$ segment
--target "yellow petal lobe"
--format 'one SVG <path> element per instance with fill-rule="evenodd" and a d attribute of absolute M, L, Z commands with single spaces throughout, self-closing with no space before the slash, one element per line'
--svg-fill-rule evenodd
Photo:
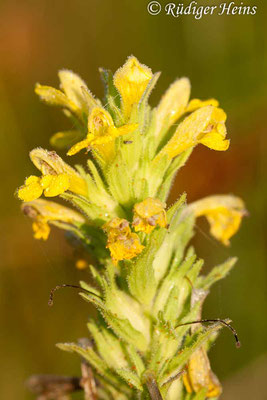
<path fill-rule="evenodd" d="M 58 175 L 46 175 L 41 178 L 41 184 L 44 190 L 44 195 L 47 197 L 52 197 L 57 196 L 63 193 L 70 188 L 70 180 L 68 175 L 66 174 L 60 174 Z"/>
<path fill-rule="evenodd" d="M 24 185 L 18 189 L 18 197 L 25 202 L 30 201 L 37 199 L 42 195 L 43 191 L 43 189 L 39 182 L 39 178 L 34 176 L 30 176 L 32 177 L 27 178 Z"/>

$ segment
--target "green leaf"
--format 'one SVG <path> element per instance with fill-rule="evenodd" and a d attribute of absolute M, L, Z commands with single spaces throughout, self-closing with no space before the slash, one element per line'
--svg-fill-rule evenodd
<path fill-rule="evenodd" d="M 203 266 L 204 262 L 205 261 L 201 259 L 196 261 L 190 270 L 187 275 L 192 284 L 194 285 L 197 278 Z"/>
<path fill-rule="evenodd" d="M 109 190 L 112 195 L 120 204 L 126 208 L 131 208 L 134 202 L 134 196 L 132 182 L 132 178 L 130 174 L 129 175 L 129 170 L 126 162 L 123 160 L 121 152 L 118 152 L 115 160 L 111 164 L 105 174 L 109 188 Z"/>
<path fill-rule="evenodd" d="M 117 336 L 127 343 L 135 346 L 139 350 L 144 352 L 147 348 L 147 342 L 143 334 L 139 331 L 133 328 L 133 327 L 127 318 L 123 319 L 117 317 L 110 312 L 103 309 L 101 312 L 103 316 L 107 323 L 111 328 Z"/>
<path fill-rule="evenodd" d="M 137 389 L 141 391 L 143 391 L 143 389 L 142 384 L 140 379 L 133 371 L 126 369 L 116 369 L 117 374 L 122 378 L 128 383 L 128 385 L 132 386 Z"/>
<path fill-rule="evenodd" d="M 125 358 L 124 352 L 121 344 L 117 337 L 111 332 L 107 330 L 104 326 L 97 326 L 94 320 L 91 320 L 87 325 L 90 332 L 96 344 L 98 352 L 103 359 L 111 369 L 124 368 L 128 366 L 128 364 Z"/>
<path fill-rule="evenodd" d="M 84 348 L 74 343 L 60 343 L 56 346 L 62 350 L 70 352 L 76 352 L 86 360 L 96 371 L 99 374 L 104 378 L 111 384 L 120 391 L 128 393 L 125 389 L 123 384 L 109 368 L 103 359 L 101 359 L 91 347 Z"/>
<path fill-rule="evenodd" d="M 145 366 L 141 357 L 138 353 L 133 345 L 127 345 L 125 348 L 127 354 L 129 358 L 135 369 L 138 376 L 141 377 L 145 369 Z"/>
<path fill-rule="evenodd" d="M 206 395 L 208 390 L 207 388 L 202 388 L 193 398 L 193 400 L 204 400 L 206 399 Z"/>
<path fill-rule="evenodd" d="M 187 362 L 194 352 L 203 344 L 207 341 L 211 333 L 215 332 L 221 329 L 223 327 L 217 323 L 208 328 L 194 335 L 190 341 L 190 342 L 182 351 L 179 355 L 173 358 L 169 364 L 167 369 L 164 374 L 160 377 L 159 381 L 160 385 L 162 385 L 171 378 L 178 373 Z"/>
<path fill-rule="evenodd" d="M 148 306 L 151 302 L 155 294 L 157 285 L 154 274 L 153 267 L 153 262 L 155 255 L 157 251 L 161 245 L 166 234 L 166 228 L 161 228 L 155 230 L 150 234 L 149 241 L 146 247 L 136 261 L 131 263 L 130 270 L 128 277 L 128 283 L 131 294 L 140 302 Z"/>
<path fill-rule="evenodd" d="M 164 310 L 168 301 L 170 300 L 169 296 L 174 286 L 176 285 L 180 288 L 181 281 L 189 269 L 190 269 L 194 262 L 196 257 L 194 254 L 193 256 L 186 258 L 182 264 L 176 270 L 170 272 L 163 281 L 158 291 L 153 307 L 153 316 L 157 316 L 159 311 Z M 177 299 L 176 301 L 176 308 L 177 306 Z M 177 318 L 178 316 L 180 314 L 177 314 Z"/>
<path fill-rule="evenodd" d="M 93 221 L 96 226 L 101 226 L 111 218 L 116 215 L 109 214 L 106 212 L 108 211 L 103 208 L 98 206 L 97 205 L 90 202 L 84 197 L 71 193 L 64 192 L 60 197 L 70 202 L 84 214 L 92 221 Z"/>
<path fill-rule="evenodd" d="M 197 287 L 202 289 L 207 290 L 216 282 L 226 277 L 231 270 L 234 266 L 237 261 L 237 257 L 232 257 L 222 264 L 218 266 L 214 267 L 208 275 L 203 277 L 199 277 L 197 281 Z"/>

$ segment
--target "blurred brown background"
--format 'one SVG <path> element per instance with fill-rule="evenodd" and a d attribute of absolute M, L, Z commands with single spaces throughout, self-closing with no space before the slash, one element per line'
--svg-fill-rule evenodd
<path fill-rule="evenodd" d="M 230 255 L 238 255 L 239 261 L 231 275 L 223 282 L 214 287 L 204 310 L 204 318 L 231 317 L 239 333 L 243 346 L 237 352 L 230 333 L 224 331 L 211 353 L 213 367 L 225 386 L 223 400 L 266 399 L 267 339 L 266 305 L 267 301 L 266 236 L 266 207 L 267 189 L 265 172 L 267 143 L 266 136 L 267 111 L 266 92 L 266 2 L 258 0 L 245 3 L 259 6 L 256 16 L 207 16 L 198 21 L 191 16 L 182 16 L 177 19 L 164 15 L 152 16 L 146 11 L 147 1 L 107 0 L 0 0 L 0 48 L 1 194 L 0 201 L 1 231 L 0 254 L 1 319 L 0 342 L 1 350 L 0 399 L 33 399 L 24 387 L 24 381 L 32 373 L 79 374 L 79 361 L 77 357 L 59 351 L 54 345 L 60 341 L 70 341 L 87 334 L 85 322 L 92 309 L 71 290 L 59 293 L 52 310 L 46 305 L 50 288 L 59 283 L 77 283 L 79 279 L 87 279 L 87 273 L 75 269 L 73 252 L 60 231 L 53 229 L 50 239 L 45 243 L 33 240 L 30 222 L 21 214 L 19 201 L 14 197 L 15 189 L 35 170 L 28 157 L 28 151 L 37 146 L 49 147 L 49 136 L 57 131 L 70 126 L 58 110 L 42 105 L 32 91 L 36 81 L 58 86 L 57 70 L 64 67 L 78 72 L 87 82 L 91 90 L 100 98 L 103 92 L 98 73 L 98 66 L 108 67 L 114 71 L 122 65 L 128 55 L 133 54 L 155 71 L 161 70 L 163 74 L 151 100 L 155 105 L 163 91 L 176 77 L 188 76 L 192 84 L 192 96 L 202 98 L 217 97 L 228 115 L 228 129 L 231 145 L 230 150 L 222 154 L 199 146 L 178 178 L 171 195 L 171 202 L 183 191 L 187 191 L 189 201 L 214 193 L 235 193 L 245 199 L 250 215 L 243 223 L 241 231 L 232 241 L 232 247 L 226 249 L 207 236 L 207 226 L 200 221 L 195 242 L 199 255 L 207 260 L 206 268 L 222 261 Z M 206 3 L 219 4 L 215 1 Z"/>

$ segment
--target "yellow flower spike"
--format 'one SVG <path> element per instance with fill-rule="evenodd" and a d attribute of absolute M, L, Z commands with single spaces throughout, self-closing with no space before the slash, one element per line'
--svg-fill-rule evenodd
<path fill-rule="evenodd" d="M 131 259 L 135 257 L 142 252 L 144 246 L 140 242 L 139 238 L 137 234 L 131 232 L 128 221 L 124 219 L 114 218 L 103 226 L 103 230 L 107 233 L 108 238 L 106 247 L 110 250 L 112 260 L 115 265 L 121 260 L 127 260 Z"/>
<path fill-rule="evenodd" d="M 32 226 L 35 239 L 41 239 L 46 240 L 49 236 L 50 232 L 50 228 L 49 224 L 63 223 L 71 225 L 75 223 L 84 223 L 85 221 L 83 216 L 77 212 L 53 202 L 41 199 L 23 203 L 22 205 L 22 209 L 25 215 L 26 215 L 33 219 L 33 223 Z"/>
<path fill-rule="evenodd" d="M 206 397 L 209 398 L 217 397 L 221 394 L 222 390 L 220 383 L 216 375 L 212 372 L 207 354 L 203 347 L 201 347 L 195 351 L 193 355 L 190 359 L 187 368 L 187 372 L 183 376 L 183 381 L 185 386 L 188 393 L 192 393 L 193 392 L 197 393 L 204 388 L 208 389 L 207 390 Z"/>
<path fill-rule="evenodd" d="M 30 157 L 34 165 L 40 170 L 43 175 L 54 175 L 54 176 L 62 174 L 67 175 L 69 180 L 69 187 L 65 190 L 69 190 L 75 193 L 83 196 L 87 196 L 87 187 L 86 183 L 82 177 L 70 166 L 62 160 L 62 158 L 58 156 L 56 152 L 52 151 L 48 151 L 41 148 L 36 148 L 30 152 Z M 60 178 L 57 183 L 62 186 L 62 187 L 66 185 L 66 178 Z"/>
<path fill-rule="evenodd" d="M 174 134 L 167 144 L 165 145 L 156 158 L 156 160 L 166 155 L 170 158 L 175 157 L 190 148 L 196 146 L 199 142 L 210 148 L 215 150 L 224 151 L 228 149 L 230 141 L 225 139 L 226 133 L 225 123 L 226 115 L 223 110 L 212 106 L 206 106 L 197 110 L 187 117 L 177 128 Z"/>
<path fill-rule="evenodd" d="M 230 195 L 215 195 L 196 201 L 188 206 L 188 210 L 194 212 L 196 217 L 203 216 L 205 215 L 210 225 L 210 232 L 214 237 L 225 245 L 229 245 L 230 244 L 229 240 L 239 229 L 242 219 L 247 213 L 244 203 L 240 198 Z"/>
<path fill-rule="evenodd" d="M 147 86 L 153 75 L 153 74 L 150 68 L 142 64 L 133 56 L 130 56 L 127 60 L 123 66 L 117 70 L 114 76 L 114 84 L 121 96 L 122 102 L 122 108 L 125 119 L 128 119 L 130 116 L 133 104 L 138 104 Z"/>
<path fill-rule="evenodd" d="M 152 232 L 157 225 L 161 227 L 167 227 L 167 221 L 165 207 L 166 209 L 166 204 L 157 199 L 151 198 L 150 197 L 139 203 L 135 204 L 134 209 L 134 216 L 132 225 L 133 225 L 135 230 L 144 232 L 148 234 Z"/>
<path fill-rule="evenodd" d="M 167 131 L 171 125 L 175 123 L 178 119 L 185 111 L 189 100 L 190 94 L 190 81 L 186 78 L 182 78 L 177 80 L 171 85 L 163 96 L 157 108 L 156 118 L 156 122 L 155 137 L 159 134 L 161 130 Z"/>
<path fill-rule="evenodd" d="M 68 151 L 67 155 L 73 155 L 85 148 L 89 149 L 92 148 L 99 152 L 105 160 L 110 160 L 115 154 L 115 149 L 114 145 L 116 137 L 130 133 L 137 129 L 138 124 L 130 124 L 124 125 L 118 128 L 115 127 L 113 120 L 110 114 L 104 109 L 99 107 L 95 107 L 92 111 L 89 117 L 88 122 L 88 134 L 85 140 L 77 143 Z"/>
<path fill-rule="evenodd" d="M 211 105 L 212 106 L 217 107 L 219 106 L 219 102 L 215 99 L 212 98 L 212 99 L 205 100 L 203 101 L 199 99 L 192 99 L 187 106 L 185 111 L 188 112 L 192 112 L 200 108 Z"/>

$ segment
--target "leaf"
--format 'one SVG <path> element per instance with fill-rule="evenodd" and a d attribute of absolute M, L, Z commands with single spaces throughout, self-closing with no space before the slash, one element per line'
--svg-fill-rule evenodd
<path fill-rule="evenodd" d="M 108 110 L 112 116 L 116 126 L 120 126 L 122 125 L 124 121 L 123 116 L 120 110 L 120 96 L 113 82 L 113 75 L 111 71 L 103 68 L 99 68 L 99 70 L 102 80 L 104 84 L 105 92 L 105 102 Z"/>
<path fill-rule="evenodd" d="M 108 215 L 106 210 L 90 202 L 84 197 L 70 193 L 66 192 L 59 196 L 64 199 L 69 201 L 75 206 L 84 214 L 98 226 L 102 226 L 107 220 L 111 218 L 110 214 L 109 213 Z"/>
<path fill-rule="evenodd" d="M 153 316 L 157 316 L 158 312 L 164 309 L 169 299 L 169 294 L 170 296 L 171 291 L 175 285 L 181 285 L 181 280 L 194 263 L 196 257 L 194 254 L 193 256 L 186 258 L 176 271 L 170 271 L 170 272 L 163 281 L 161 286 L 157 293 L 153 308 Z M 178 318 L 178 313 L 177 316 Z"/>
<path fill-rule="evenodd" d="M 145 366 L 141 357 L 138 353 L 133 345 L 127 345 L 125 349 L 127 354 L 128 355 L 131 362 L 132 362 L 138 376 L 141 377 L 145 369 Z"/>
<path fill-rule="evenodd" d="M 137 349 L 141 351 L 145 351 L 147 347 L 147 342 L 143 334 L 137 330 L 133 328 L 128 319 L 122 319 L 117 317 L 110 312 L 104 309 L 100 311 L 107 323 L 115 333 L 119 337 L 124 341 L 129 344 L 134 345 Z"/>
<path fill-rule="evenodd" d="M 109 331 L 103 326 L 97 326 L 94 320 L 91 320 L 87 325 L 90 332 L 96 344 L 98 352 L 103 359 L 111 369 L 124 368 L 128 366 L 123 350 L 122 346 L 119 340 L 113 333 Z"/>
<path fill-rule="evenodd" d="M 89 266 L 91 273 L 93 277 L 96 281 L 100 288 L 103 289 L 104 287 L 104 281 L 103 283 L 104 278 L 102 276 L 95 267 L 91 264 Z"/>
<path fill-rule="evenodd" d="M 232 257 L 222 264 L 218 266 L 214 267 L 208 275 L 204 277 L 200 277 L 197 281 L 197 287 L 202 289 L 207 290 L 217 281 L 222 279 L 228 275 L 228 274 L 234 266 L 237 261 L 237 257 Z"/>
<path fill-rule="evenodd" d="M 202 388 L 193 398 L 193 400 L 204 400 L 206 399 L 206 395 L 208 390 L 207 388 Z"/>
<path fill-rule="evenodd" d="M 133 296 L 140 302 L 146 305 L 149 305 L 154 297 L 157 285 L 154 274 L 153 267 L 153 262 L 155 255 L 157 251 L 161 245 L 166 234 L 165 228 L 161 228 L 153 231 L 150 236 L 149 241 L 145 249 L 137 259 L 136 261 L 131 263 L 130 272 L 127 279 L 130 291 Z"/>
<path fill-rule="evenodd" d="M 125 369 L 116 369 L 117 374 L 126 381 L 129 386 L 132 387 L 132 386 L 141 391 L 143 391 L 143 389 L 140 378 L 132 371 Z"/>
<path fill-rule="evenodd" d="M 98 170 L 93 161 L 89 159 L 87 162 L 88 166 L 89 169 L 94 179 L 94 181 L 98 190 L 104 190 L 106 193 L 106 188 L 102 178 Z"/>
<path fill-rule="evenodd" d="M 106 177 L 110 192 L 115 199 L 123 206 L 128 208 L 133 206 L 134 200 L 134 196 L 132 184 L 132 178 L 127 167 L 127 163 L 123 160 L 121 152 L 118 152 L 115 160 L 111 164 L 109 168 L 106 172 Z"/>
<path fill-rule="evenodd" d="M 123 386 L 120 381 L 116 377 L 108 367 L 104 360 L 99 357 L 94 350 L 90 347 L 85 348 L 81 347 L 74 343 L 60 343 L 56 346 L 62 350 L 70 352 L 75 352 L 82 356 L 86 360 L 87 360 L 92 367 L 111 384 L 121 391 L 123 391 Z"/>
<path fill-rule="evenodd" d="M 203 266 L 204 262 L 205 261 L 201 259 L 196 261 L 190 270 L 187 275 L 189 279 L 192 283 L 194 285 L 197 278 Z"/>
<path fill-rule="evenodd" d="M 193 353 L 203 344 L 207 341 L 211 333 L 215 332 L 221 329 L 223 327 L 217 323 L 202 331 L 194 335 L 191 340 L 187 347 L 183 348 L 182 352 L 177 356 L 172 359 L 168 366 L 167 371 L 160 377 L 159 381 L 160 385 L 162 385 L 171 378 L 179 372 L 186 363 Z"/>

